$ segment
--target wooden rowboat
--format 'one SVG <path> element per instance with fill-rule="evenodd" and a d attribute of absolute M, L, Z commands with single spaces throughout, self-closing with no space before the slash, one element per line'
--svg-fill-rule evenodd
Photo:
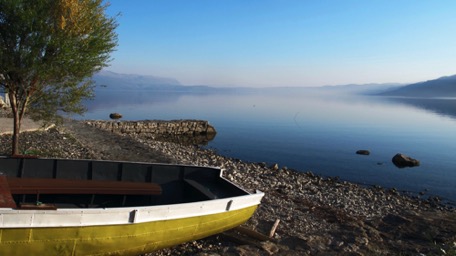
<path fill-rule="evenodd" d="M 220 168 L 146 163 L 85 160 L 43 159 L 31 159 L 0 157 L 0 255 L 138 255 L 216 234 L 240 225 L 250 218 L 259 204 L 264 194 L 260 192 L 250 193 L 222 177 Z"/>

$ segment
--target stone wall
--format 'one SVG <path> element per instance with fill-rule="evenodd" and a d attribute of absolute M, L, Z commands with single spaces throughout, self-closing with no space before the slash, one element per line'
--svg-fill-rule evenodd
<path fill-rule="evenodd" d="M 150 135 L 173 136 L 178 136 L 183 135 L 187 136 L 210 135 L 215 136 L 216 132 L 215 128 L 208 123 L 208 121 L 200 120 L 177 120 L 167 121 L 155 120 L 133 121 L 106 121 L 93 120 L 85 122 L 88 124 L 94 126 L 100 129 L 122 134 L 137 134 Z"/>

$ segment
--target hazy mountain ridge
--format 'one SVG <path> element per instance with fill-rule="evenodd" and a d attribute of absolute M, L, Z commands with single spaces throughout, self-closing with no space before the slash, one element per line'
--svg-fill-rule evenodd
<path fill-rule="evenodd" d="M 101 71 L 93 76 L 93 79 L 96 83 L 98 90 L 152 90 L 180 92 L 205 93 L 284 93 L 307 92 L 339 92 L 362 94 L 375 94 L 397 88 L 404 85 L 395 83 L 379 84 L 357 84 L 337 85 L 318 87 L 269 87 L 265 88 L 241 87 L 216 87 L 205 85 L 182 85 L 178 80 L 171 78 L 153 76 L 130 74 L 122 74 L 109 71 Z"/>
<path fill-rule="evenodd" d="M 96 82 L 97 88 L 108 88 L 112 90 L 144 90 L 161 88 L 176 89 L 180 87 L 183 87 L 177 79 L 171 78 L 152 76 L 141 75 L 131 74 L 121 74 L 108 71 L 101 71 L 93 76 L 93 80 Z"/>
<path fill-rule="evenodd" d="M 355 84 L 337 85 L 325 86 L 321 87 L 322 89 L 327 91 L 351 93 L 354 94 L 373 95 L 384 92 L 397 89 L 402 87 L 406 85 L 398 83 L 397 83 L 371 83 L 367 84 Z"/>
<path fill-rule="evenodd" d="M 378 95 L 391 96 L 414 97 L 425 97 L 423 98 L 432 97 L 456 97 L 456 74 L 451 76 L 447 76 L 436 79 L 412 84 L 399 88 L 378 94 Z"/>
<path fill-rule="evenodd" d="M 242 87 L 216 87 L 205 85 L 182 85 L 178 80 L 171 78 L 144 75 L 126 74 L 121 74 L 108 71 L 102 71 L 92 76 L 97 85 L 96 90 L 111 91 L 125 90 L 130 91 L 160 91 L 204 94 L 213 93 L 256 93 L 277 94 L 298 93 L 302 92 L 309 93 L 336 93 L 390 96 L 413 97 L 456 97 L 456 75 L 443 77 L 433 80 L 406 85 L 397 83 L 380 83 L 361 84 L 331 85 L 319 87 L 270 87 L 264 88 Z"/>

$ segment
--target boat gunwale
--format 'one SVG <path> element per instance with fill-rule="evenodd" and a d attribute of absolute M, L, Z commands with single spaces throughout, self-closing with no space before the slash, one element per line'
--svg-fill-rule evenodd
<path fill-rule="evenodd" d="M 19 160 L 23 159 L 27 160 L 28 159 L 37 160 L 60 161 L 65 161 L 86 162 L 88 161 L 93 162 L 116 163 L 120 163 L 139 164 L 155 166 L 173 166 L 180 167 L 197 168 L 201 168 L 217 170 L 222 170 L 222 168 L 215 166 L 204 166 L 193 164 L 175 164 L 171 163 L 151 162 L 135 161 L 121 160 L 117 160 L 95 159 L 78 159 L 56 158 L 50 158 L 32 157 L 12 156 L 0 155 L 0 159 L 15 159 Z"/>
<path fill-rule="evenodd" d="M 154 221 L 162 221 L 194 217 L 221 213 L 239 210 L 253 206 L 259 205 L 264 193 L 258 191 L 257 193 L 225 198 L 175 204 L 133 207 L 99 208 L 62 209 L 52 210 L 24 210 L 8 208 L 0 208 L 0 228 L 41 227 L 72 227 L 95 226 L 113 225 L 136 224 L 144 223 Z M 55 219 L 59 216 L 64 217 L 65 222 Z M 46 220 L 46 223 L 40 223 L 40 220 Z M 13 218 L 17 223 L 10 223 Z M 134 215 L 134 221 L 132 221 L 132 212 Z"/>

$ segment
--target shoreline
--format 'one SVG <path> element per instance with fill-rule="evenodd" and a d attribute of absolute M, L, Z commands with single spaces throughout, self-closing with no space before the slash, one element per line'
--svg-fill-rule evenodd
<path fill-rule="evenodd" d="M 201 145 L 207 145 L 209 141 L 213 139 L 216 133 L 215 128 L 210 125 L 208 121 L 191 119 L 189 120 L 171 120 L 167 121 L 161 120 L 116 121 L 102 120 L 81 120 L 81 122 L 100 129 L 122 135 L 137 136 L 148 139 L 158 140 L 180 144 L 189 145 L 197 145 L 203 149 L 211 151 L 212 154 L 219 155 L 217 149 L 205 147 Z M 456 200 L 438 194 L 430 193 L 427 190 L 415 191 L 400 189 L 393 187 L 384 187 L 377 184 L 370 184 L 352 181 L 348 179 L 340 179 L 340 181 L 345 181 L 368 188 L 380 188 L 397 192 L 419 200 L 433 200 L 452 207 L 456 207 Z M 208 135 L 207 131 L 197 130 L 199 123 L 203 123 L 205 127 L 209 126 L 211 131 Z M 286 166 L 280 167 L 278 163 L 268 162 L 270 163 L 263 162 L 262 165 L 267 165 L 271 168 L 275 165 L 278 169 L 287 168 Z M 327 175 L 317 174 L 319 177 L 338 180 L 339 177 Z M 160 129 L 157 124 L 162 124 L 169 126 L 165 129 Z M 296 172 L 313 172 L 311 171 L 302 171 L 295 168 L 288 168 Z M 243 160 L 227 156 L 224 156 L 220 154 L 220 156 L 231 159 L 243 161 Z M 194 136 L 187 136 L 192 133 Z M 183 132 L 185 130 L 187 134 Z"/>
<path fill-rule="evenodd" d="M 87 126 L 80 121 L 70 120 L 62 126 L 45 131 L 28 132 L 21 134 L 21 142 L 24 149 L 38 153 L 43 157 L 82 158 L 140 161 L 167 161 L 171 163 L 218 166 L 225 169 L 223 176 L 249 190 L 259 189 L 267 195 L 252 219 L 247 222 L 245 226 L 267 235 L 275 221 L 279 218 L 280 222 L 272 241 L 254 241 L 244 244 L 234 243 L 228 236 L 223 234 L 156 252 L 147 255 L 323 255 L 347 255 L 432 254 L 442 254 L 442 249 L 449 255 L 456 255 L 456 210 L 434 199 L 426 200 L 414 198 L 395 191 L 362 185 L 287 169 L 283 167 L 275 169 L 263 163 L 251 163 L 218 155 L 214 151 L 191 146 L 185 146 L 169 142 L 158 141 L 141 135 L 118 135 Z M 3 148 L 11 146 L 7 143 L 8 136 L 0 136 L 1 142 L 0 154 L 9 153 Z"/>

